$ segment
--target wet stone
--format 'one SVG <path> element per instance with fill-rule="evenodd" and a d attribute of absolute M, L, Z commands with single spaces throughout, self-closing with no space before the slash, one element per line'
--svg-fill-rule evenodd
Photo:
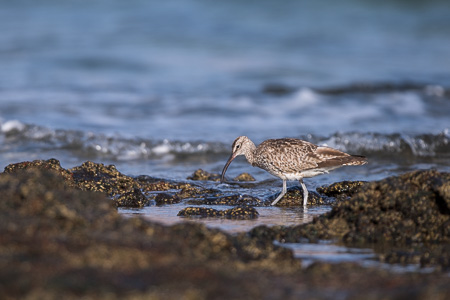
<path fill-rule="evenodd" d="M 110 196 L 114 196 L 132 191 L 135 188 L 140 188 L 140 186 L 134 179 L 119 172 L 114 165 L 110 165 L 106 166 L 100 163 L 96 163 L 88 161 L 79 166 L 68 170 L 73 173 L 73 178 L 76 183 L 82 190 L 103 192 Z"/>
<path fill-rule="evenodd" d="M 314 218 L 312 222 L 307 224 L 289 227 L 273 227 L 269 228 L 264 226 L 251 230 L 250 235 L 261 238 L 268 238 L 288 242 L 298 242 L 304 239 L 314 242 L 321 240 L 337 240 L 350 245 L 360 246 L 373 245 L 384 245 L 381 250 L 375 249 L 379 254 L 382 260 L 392 263 L 412 263 L 420 261 L 423 265 L 435 263 L 444 269 L 449 269 L 449 255 L 445 255 L 445 251 L 432 251 L 433 245 L 450 245 L 450 214 L 448 209 L 450 182 L 450 173 L 442 173 L 432 170 L 425 171 L 416 171 L 365 184 L 349 199 L 337 203 L 329 213 Z M 413 254 L 409 251 L 412 247 L 416 250 Z"/>
<path fill-rule="evenodd" d="M 212 217 L 221 217 L 229 219 L 253 219 L 258 217 L 259 213 L 252 207 L 243 206 L 239 206 L 231 209 L 223 210 L 217 210 L 212 208 L 198 207 L 188 207 L 181 210 L 178 214 L 178 216 L 189 217 L 199 217 L 203 218 Z"/>
<path fill-rule="evenodd" d="M 187 188 L 191 187 L 191 184 L 187 183 L 170 181 L 171 180 L 165 180 L 160 178 L 156 178 L 146 175 L 140 175 L 135 178 L 136 182 L 140 185 L 141 189 L 145 192 L 160 191 L 165 191 L 173 189 L 180 189 Z"/>
<path fill-rule="evenodd" d="M 287 193 L 283 197 L 275 206 L 303 206 L 303 192 L 302 188 L 298 186 L 294 186 L 287 189 Z M 331 204 L 331 201 L 325 197 L 321 197 L 318 193 L 312 191 L 308 191 L 308 201 L 307 205 L 327 205 Z M 267 199 L 271 203 L 276 199 L 280 193 L 271 196 Z"/>
<path fill-rule="evenodd" d="M 237 176 L 238 177 L 233 178 L 233 181 L 255 181 L 255 178 L 251 175 L 248 173 L 243 173 Z"/>
<path fill-rule="evenodd" d="M 165 193 L 158 193 L 155 197 L 155 199 L 154 199 L 157 205 L 160 205 L 173 204 L 181 202 L 181 199 L 176 195 Z"/>
<path fill-rule="evenodd" d="M 187 178 L 189 180 L 205 180 L 216 181 L 220 181 L 220 174 L 214 173 L 210 173 L 201 169 L 197 169 L 192 175 Z"/>
<path fill-rule="evenodd" d="M 115 201 L 117 207 L 126 207 L 137 208 L 141 208 L 147 205 L 148 205 L 149 201 L 144 195 L 139 188 L 134 188 L 133 191 L 125 193 L 119 196 Z"/>
<path fill-rule="evenodd" d="M 11 164 L 5 167 L 4 172 L 8 174 L 16 173 L 22 171 L 31 169 L 48 170 L 53 171 L 59 174 L 65 181 L 69 186 L 74 186 L 75 184 L 73 180 L 73 174 L 67 170 L 61 167 L 59 160 L 53 158 L 48 160 L 37 160 L 30 162 L 23 162 L 19 163 Z"/>
<path fill-rule="evenodd" d="M 238 205 L 255 206 L 259 206 L 264 205 L 264 202 L 258 198 L 248 195 L 229 195 L 231 196 L 215 197 L 208 197 L 203 199 L 195 200 L 190 200 L 186 203 L 196 205 L 226 205 L 233 206 Z"/>
<path fill-rule="evenodd" d="M 292 227 L 278 226 L 260 226 L 249 232 L 231 234 L 194 222 L 183 222 L 170 226 L 164 226 L 139 217 L 125 218 L 118 213 L 113 201 L 101 193 L 84 191 L 72 181 L 70 173 L 56 167 L 56 161 L 30 164 L 17 164 L 0 174 L 0 286 L 2 299 L 60 299 L 62 294 L 67 299 L 307 299 L 332 299 L 338 297 L 352 299 L 448 299 L 450 280 L 447 273 L 412 272 L 407 274 L 359 266 L 354 263 L 315 263 L 303 269 L 300 260 L 294 258 L 293 251 L 273 244 L 274 239 L 289 241 L 310 237 L 328 236 L 342 241 L 353 232 L 364 239 L 367 233 L 357 224 L 366 222 L 376 215 L 373 229 L 383 231 L 394 218 L 405 220 L 406 235 L 433 247 L 419 248 L 420 243 L 406 244 L 406 248 L 401 249 L 402 239 L 396 240 L 399 246 L 385 254 L 385 261 L 419 262 L 424 266 L 440 265 L 445 272 L 449 270 L 449 233 L 448 206 L 449 174 L 430 171 L 412 173 L 369 184 L 351 198 L 338 204 L 329 215 L 317 218 L 310 224 Z M 254 208 L 237 207 L 230 210 L 216 212 L 214 217 L 247 217 L 256 215 Z M 124 193 L 131 193 L 140 188 L 136 186 Z M 399 236 L 402 229 L 391 233 Z"/>
<path fill-rule="evenodd" d="M 259 214 L 255 208 L 246 206 L 240 206 L 227 210 L 224 211 L 224 215 L 226 218 L 233 219 L 252 219 L 256 218 L 260 215 Z"/>
<path fill-rule="evenodd" d="M 186 217 L 191 216 L 202 217 L 204 218 L 209 217 L 213 217 L 222 216 L 222 215 L 221 211 L 215 209 L 202 207 L 187 207 L 183 209 L 176 215 Z"/>
<path fill-rule="evenodd" d="M 352 196 L 354 194 L 359 191 L 359 190 L 363 185 L 367 183 L 368 182 L 362 181 L 344 181 L 340 182 L 337 182 L 327 186 L 318 187 L 316 190 L 319 194 L 322 194 L 331 197 L 343 196 L 348 197 Z"/>
<path fill-rule="evenodd" d="M 177 195 L 180 199 L 193 198 L 203 197 L 206 195 L 213 196 L 217 196 L 221 195 L 222 191 L 215 189 L 207 189 L 199 187 L 192 186 L 188 186 L 183 188 L 178 192 L 177 191 Z"/>

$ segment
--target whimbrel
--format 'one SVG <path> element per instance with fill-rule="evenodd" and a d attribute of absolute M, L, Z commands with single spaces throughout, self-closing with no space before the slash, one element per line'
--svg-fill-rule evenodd
<path fill-rule="evenodd" d="M 283 188 L 281 193 L 270 205 L 275 205 L 287 192 L 286 185 L 286 181 L 299 180 L 303 190 L 303 205 L 306 206 L 308 197 L 308 192 L 302 178 L 308 178 L 327 173 L 332 170 L 343 166 L 362 165 L 367 163 L 365 156 L 351 155 L 329 147 L 319 146 L 303 140 L 291 138 L 270 139 L 263 142 L 257 147 L 247 136 L 240 136 L 233 142 L 232 149 L 232 153 L 222 171 L 221 180 L 223 183 L 225 173 L 232 160 L 240 155 L 244 155 L 249 163 L 254 167 L 258 167 L 283 180 Z"/>

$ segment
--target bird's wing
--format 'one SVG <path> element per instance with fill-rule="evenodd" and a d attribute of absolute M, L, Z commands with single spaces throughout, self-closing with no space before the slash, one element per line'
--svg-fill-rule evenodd
<path fill-rule="evenodd" d="M 257 147 L 256 153 L 256 160 L 254 165 L 260 167 L 269 171 L 272 170 L 284 173 L 297 172 L 307 169 L 316 168 L 318 159 L 317 157 L 310 154 L 316 152 L 317 146 L 311 143 L 297 139 L 292 139 L 286 138 L 284 139 L 278 139 L 266 140 Z"/>
<path fill-rule="evenodd" d="M 318 147 L 314 155 L 316 156 L 319 161 L 317 163 L 319 168 L 333 168 L 341 166 L 350 165 L 360 165 L 366 163 L 366 158 L 362 156 L 351 155 L 335 149 L 327 147 Z"/>

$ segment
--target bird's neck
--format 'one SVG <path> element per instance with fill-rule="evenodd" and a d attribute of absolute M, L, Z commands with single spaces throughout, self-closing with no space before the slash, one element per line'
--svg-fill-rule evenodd
<path fill-rule="evenodd" d="M 249 141 L 247 150 L 246 150 L 244 154 L 248 162 L 252 165 L 254 164 L 255 158 L 255 152 L 256 148 L 255 144 L 251 141 Z"/>

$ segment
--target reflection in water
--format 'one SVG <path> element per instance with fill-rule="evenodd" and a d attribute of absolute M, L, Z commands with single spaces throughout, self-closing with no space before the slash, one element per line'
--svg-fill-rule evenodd
<path fill-rule="evenodd" d="M 142 209 L 118 209 L 121 214 L 128 217 L 137 216 L 141 216 L 152 221 L 167 225 L 171 225 L 182 222 L 197 222 L 202 223 L 211 228 L 218 228 L 227 232 L 232 233 L 245 232 L 257 226 L 263 225 L 270 226 L 278 225 L 289 226 L 293 226 L 306 223 L 312 221 L 313 217 L 327 212 L 331 210 L 330 206 L 311 207 L 307 208 L 299 207 L 280 208 L 276 207 L 255 207 L 259 214 L 258 219 L 248 220 L 233 220 L 222 218 L 192 218 L 178 217 L 177 215 L 180 210 L 187 206 L 184 204 L 174 204 L 176 205 L 158 206 L 149 206 Z M 233 207 L 227 206 L 203 206 L 221 210 L 229 209 Z"/>

